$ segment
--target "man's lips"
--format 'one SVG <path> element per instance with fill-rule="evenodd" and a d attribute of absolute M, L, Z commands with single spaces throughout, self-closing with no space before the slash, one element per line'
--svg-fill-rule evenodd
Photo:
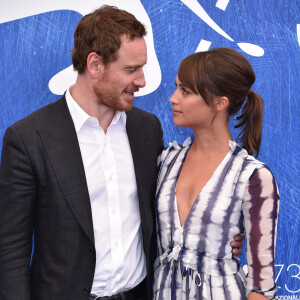
<path fill-rule="evenodd" d="M 128 95 L 134 95 L 134 93 L 139 91 L 139 88 L 129 88 L 131 89 L 124 90 L 124 94 L 125 93 Z"/>
<path fill-rule="evenodd" d="M 134 96 L 134 92 L 130 92 L 124 91 L 125 94 L 130 96 Z"/>

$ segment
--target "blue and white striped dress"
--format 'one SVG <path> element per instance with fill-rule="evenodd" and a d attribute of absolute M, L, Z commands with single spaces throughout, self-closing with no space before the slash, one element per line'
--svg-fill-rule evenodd
<path fill-rule="evenodd" d="M 181 146 L 174 142 L 162 153 L 160 161 L 160 169 L 156 199 L 156 217 L 159 255 L 154 266 L 154 299 L 174 299 L 233 300 L 246 299 L 250 291 L 256 291 L 272 299 L 276 293 L 276 287 L 274 281 L 274 256 L 279 198 L 276 183 L 270 171 L 259 161 L 248 155 L 246 151 L 234 142 L 229 141 L 230 150 L 201 191 L 182 227 L 178 215 L 176 196 L 176 184 L 183 162 L 192 142 L 190 138 Z M 237 258 L 233 257 L 230 242 L 236 234 L 246 232 L 247 237 L 247 248 L 248 276 L 246 277 Z"/>

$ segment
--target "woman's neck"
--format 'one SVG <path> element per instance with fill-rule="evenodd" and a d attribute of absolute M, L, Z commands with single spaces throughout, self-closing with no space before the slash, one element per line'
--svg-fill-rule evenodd
<path fill-rule="evenodd" d="M 227 153 L 229 149 L 228 141 L 233 140 L 231 136 L 227 127 L 203 130 L 199 129 L 194 131 L 194 141 L 192 147 L 194 152 L 203 155 L 211 156 L 216 155 L 222 155 Z"/>

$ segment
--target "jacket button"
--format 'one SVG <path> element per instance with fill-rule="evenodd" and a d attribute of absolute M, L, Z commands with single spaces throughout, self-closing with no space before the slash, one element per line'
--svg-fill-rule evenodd
<path fill-rule="evenodd" d="M 83 288 L 82 290 L 83 294 L 88 295 L 90 293 L 88 288 Z"/>
<path fill-rule="evenodd" d="M 89 248 L 89 250 L 91 254 L 95 254 L 95 249 L 93 248 Z"/>

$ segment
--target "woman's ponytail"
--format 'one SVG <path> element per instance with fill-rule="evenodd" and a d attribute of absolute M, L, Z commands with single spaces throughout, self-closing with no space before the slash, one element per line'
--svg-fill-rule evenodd
<path fill-rule="evenodd" d="M 250 155 L 256 153 L 256 157 L 259 153 L 262 133 L 263 109 L 263 102 L 262 98 L 258 94 L 251 90 L 247 93 L 247 100 L 242 109 L 241 115 L 236 118 L 240 122 L 234 128 L 243 128 L 238 137 L 238 141 L 242 142 L 242 146 Z"/>

